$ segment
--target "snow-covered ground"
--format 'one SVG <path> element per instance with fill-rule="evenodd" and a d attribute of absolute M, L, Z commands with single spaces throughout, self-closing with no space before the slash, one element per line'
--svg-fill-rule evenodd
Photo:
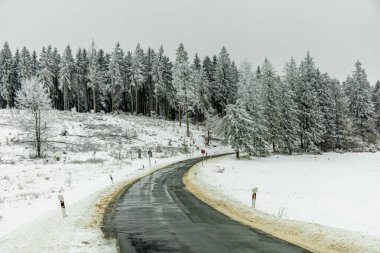
<path fill-rule="evenodd" d="M 268 158 L 250 159 L 244 158 L 238 161 L 232 156 L 225 158 L 210 161 L 198 171 L 198 178 L 208 185 L 214 187 L 225 195 L 246 205 L 251 206 L 251 189 L 258 186 L 256 208 L 261 211 L 285 219 L 309 222 L 358 232 L 365 236 L 373 236 L 380 239 L 380 153 L 348 153 L 344 154 L 329 153 L 321 155 L 274 156 Z"/>
<path fill-rule="evenodd" d="M 185 127 L 179 128 L 177 123 L 155 118 L 124 115 L 81 114 L 71 112 L 49 111 L 49 146 L 44 145 L 44 159 L 32 159 L 33 149 L 24 142 L 28 140 L 18 122 L 24 112 L 16 110 L 0 110 L 0 252 L 42 252 L 47 250 L 51 252 L 105 252 L 114 250 L 114 245 L 102 242 L 98 231 L 81 231 L 90 218 L 91 210 L 102 195 L 111 190 L 112 184 L 108 174 L 112 174 L 115 184 L 149 170 L 148 148 L 152 150 L 151 167 L 199 154 L 204 144 L 201 129 L 195 126 L 191 126 L 192 138 L 185 138 Z M 63 221 L 60 216 L 59 202 L 57 198 L 59 194 L 64 195 L 69 217 Z M 142 159 L 137 158 L 137 149 L 142 149 Z"/>

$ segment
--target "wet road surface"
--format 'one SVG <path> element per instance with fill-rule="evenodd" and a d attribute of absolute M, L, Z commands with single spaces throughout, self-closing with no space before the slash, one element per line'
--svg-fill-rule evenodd
<path fill-rule="evenodd" d="M 197 159 L 187 161 L 174 164 L 141 179 L 127 189 L 121 196 L 109 209 L 104 220 L 103 231 L 107 237 L 113 237 L 117 238 L 121 252 L 133 253 L 138 252 L 208 252 L 213 253 L 236 252 L 279 252 L 283 253 L 294 252 L 309 252 L 298 247 L 254 230 L 231 219 L 199 200 L 184 188 L 182 177 L 186 170 L 196 163 Z"/>

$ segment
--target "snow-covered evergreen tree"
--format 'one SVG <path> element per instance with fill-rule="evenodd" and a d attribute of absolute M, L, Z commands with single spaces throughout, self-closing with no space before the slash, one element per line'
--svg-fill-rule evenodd
<path fill-rule="evenodd" d="M 145 115 L 151 116 L 153 111 L 154 111 L 154 96 L 155 98 L 154 92 L 153 71 L 154 63 L 156 56 L 156 54 L 153 49 L 149 48 L 148 48 L 146 53 L 145 56 L 145 70 L 146 75 L 144 88 L 145 94 L 146 92 L 145 96 L 142 96 L 143 107 L 144 109 L 143 111 Z"/>
<path fill-rule="evenodd" d="M 237 104 L 246 110 L 252 119 L 251 123 L 251 127 L 254 131 L 251 134 L 251 145 L 251 153 L 256 156 L 265 156 L 269 154 L 268 144 L 265 139 L 267 135 L 267 131 L 265 117 L 263 117 L 263 109 L 259 81 L 256 77 L 252 69 L 252 65 L 245 61 L 241 63 L 239 74 L 238 93 L 238 97 Z"/>
<path fill-rule="evenodd" d="M 173 69 L 173 85 L 176 89 L 178 102 L 179 106 L 179 121 L 181 127 L 182 112 L 185 113 L 186 121 L 186 133 L 188 138 L 190 136 L 189 121 L 189 108 L 190 96 L 192 96 L 191 92 L 192 88 L 191 83 L 191 71 L 187 53 L 185 50 L 184 46 L 181 42 L 177 49 L 176 54 L 176 58 Z"/>
<path fill-rule="evenodd" d="M 335 126 L 334 103 L 333 98 L 331 95 L 330 85 L 332 81 L 330 77 L 329 77 L 327 73 L 321 74 L 317 70 L 318 81 L 316 84 L 316 90 L 318 95 L 319 103 L 319 107 L 323 115 L 323 119 L 324 133 L 322 137 L 323 139 L 321 143 L 321 149 L 324 151 L 331 150 L 336 145 L 334 144 Z"/>
<path fill-rule="evenodd" d="M 55 96 L 54 77 L 54 73 L 53 69 L 54 61 L 52 53 L 52 49 L 50 45 L 47 49 L 43 47 L 41 52 L 40 55 L 39 65 L 40 67 L 38 71 L 38 81 L 42 83 L 47 90 L 49 91 L 50 97 L 53 101 L 53 105 L 55 105 L 55 101 L 54 96 Z"/>
<path fill-rule="evenodd" d="M 299 93 L 300 83 L 300 72 L 295 61 L 293 57 L 286 63 L 284 69 L 284 75 L 281 84 L 281 93 L 282 115 L 282 123 L 285 134 L 283 137 L 283 141 L 288 152 L 291 153 L 295 150 L 299 149 L 300 139 L 300 120 L 299 122 L 300 115 L 299 108 L 302 95 Z"/>
<path fill-rule="evenodd" d="M 217 62 L 215 74 L 215 82 L 212 89 L 214 94 L 215 100 L 215 108 L 219 114 L 224 115 L 225 113 L 225 108 L 227 104 L 231 104 L 236 102 L 237 82 L 236 78 L 236 74 L 233 67 L 228 53 L 225 47 L 222 47 L 221 51 L 217 59 Z"/>
<path fill-rule="evenodd" d="M 1 51 L 0 52 L 0 90 L 1 102 L 2 108 L 7 107 L 12 107 L 13 105 L 14 89 L 12 77 L 13 77 L 13 66 L 12 55 L 8 42 L 5 42 L 3 47 Z"/>
<path fill-rule="evenodd" d="M 94 112 L 97 112 L 97 106 L 100 102 L 98 98 L 100 94 L 100 86 L 103 80 L 103 75 L 100 68 L 98 58 L 98 54 L 96 46 L 95 41 L 93 40 L 88 50 L 88 78 L 87 87 L 91 90 L 92 96 L 91 95 L 92 101 L 92 108 Z"/>
<path fill-rule="evenodd" d="M 87 51 L 84 49 L 79 48 L 76 55 L 74 70 L 73 83 L 73 89 L 76 100 L 76 106 L 75 106 L 78 112 L 85 111 L 89 110 L 88 109 L 87 100 L 87 91 L 86 87 L 87 87 L 88 66 L 89 64 L 87 55 Z"/>
<path fill-rule="evenodd" d="M 280 80 L 280 77 L 278 81 L 280 85 L 280 105 L 281 113 L 280 122 L 280 126 L 282 134 L 280 137 L 282 146 L 286 151 L 287 153 L 292 154 L 296 150 L 297 150 L 299 146 L 299 142 L 298 138 L 299 134 L 299 126 L 297 104 L 293 99 L 294 95 L 290 84 L 285 77 L 284 80 Z M 284 76 L 288 76 L 287 74 Z"/>
<path fill-rule="evenodd" d="M 320 108 L 320 104 L 317 90 L 318 74 L 313 58 L 310 55 L 308 51 L 306 56 L 300 65 L 300 78 L 299 87 L 297 88 L 298 94 L 298 102 L 300 126 L 300 135 L 301 147 L 307 151 L 314 151 L 319 150 L 318 147 L 322 141 L 324 132 L 325 131 L 323 123 L 323 114 Z"/>
<path fill-rule="evenodd" d="M 345 88 L 346 94 L 348 98 L 348 104 L 349 110 L 353 125 L 353 135 L 358 138 L 365 143 L 376 143 L 376 135 L 374 119 L 374 106 L 372 100 L 371 92 L 371 88 L 369 83 L 367 79 L 367 75 L 364 69 L 358 60 L 355 64 L 355 69 L 352 73 L 352 76 L 347 77 L 345 84 Z"/>
<path fill-rule="evenodd" d="M 261 78 L 258 80 L 260 81 L 263 110 L 263 116 L 267 125 L 267 135 L 266 139 L 272 144 L 273 152 L 276 152 L 277 148 L 282 145 L 281 141 L 284 134 L 283 129 L 281 123 L 282 119 L 280 118 L 282 117 L 280 101 L 280 96 L 281 94 L 278 80 L 274 69 L 272 65 L 266 57 L 261 69 Z"/>
<path fill-rule="evenodd" d="M 217 61 L 217 57 L 215 55 L 214 57 L 214 61 L 211 60 L 210 57 L 206 56 L 203 61 L 202 66 L 205 73 L 207 77 L 211 88 L 214 83 L 215 85 L 215 74 Z"/>
<path fill-rule="evenodd" d="M 140 111 L 139 106 L 139 102 L 138 98 L 139 96 L 139 92 L 143 86 L 145 82 L 146 78 L 146 68 L 145 63 L 144 52 L 139 43 L 138 43 L 134 52 L 133 56 L 133 60 L 131 72 L 131 85 L 134 89 L 135 97 L 135 105 L 134 110 L 137 115 Z"/>
<path fill-rule="evenodd" d="M 118 42 L 111 55 L 111 56 L 108 68 L 108 75 L 110 79 L 109 92 L 111 96 L 111 108 L 112 112 L 113 112 L 118 109 L 122 101 L 123 97 L 122 97 L 124 90 L 124 75 L 123 68 L 124 54 L 120 46 L 119 42 Z"/>
<path fill-rule="evenodd" d="M 53 83 L 53 100 L 52 100 L 54 109 L 55 108 L 62 108 L 64 107 L 59 105 L 65 100 L 63 98 L 62 100 L 63 94 L 59 89 L 60 79 L 60 73 L 61 56 L 59 53 L 57 48 L 53 48 L 55 49 L 52 49 L 52 63 Z M 51 46 L 48 46 L 48 51 Z"/>
<path fill-rule="evenodd" d="M 161 115 L 168 113 L 169 106 L 169 102 L 173 97 L 173 90 L 171 80 L 171 64 L 169 58 L 164 55 L 164 50 L 162 45 L 156 55 L 153 67 L 152 76 L 154 84 L 154 91 L 156 98 L 156 108 L 157 112 Z"/>
<path fill-rule="evenodd" d="M 99 107 L 97 102 L 96 107 L 100 109 L 102 108 L 107 111 L 111 111 L 110 105 L 109 101 L 111 100 L 109 93 L 109 86 L 111 82 L 109 75 L 110 56 L 110 55 L 106 53 L 103 49 L 99 49 L 97 53 L 97 58 L 99 70 L 99 73 L 101 82 L 99 86 L 99 96 L 97 96 L 98 102 L 99 100 Z"/>
<path fill-rule="evenodd" d="M 70 46 L 67 46 L 63 54 L 62 59 L 60 64 L 59 77 L 59 87 L 62 92 L 63 92 L 64 110 L 70 110 L 71 95 L 70 92 L 72 88 L 73 83 L 74 65 L 74 60 L 72 54 L 72 52 Z"/>
<path fill-rule="evenodd" d="M 373 90 L 372 96 L 372 100 L 374 104 L 375 116 L 376 130 L 377 128 L 378 133 L 380 133 L 380 81 L 377 81 Z"/>
<path fill-rule="evenodd" d="M 20 54 L 18 49 L 16 49 L 15 53 L 12 60 L 12 80 L 14 93 L 15 92 L 19 90 L 21 86 L 20 73 L 19 69 L 20 63 Z"/>
<path fill-rule="evenodd" d="M 197 54 L 195 56 L 194 62 L 192 66 L 192 71 L 191 75 L 192 79 L 194 96 L 193 97 L 193 107 L 198 117 L 197 117 L 200 122 L 204 121 L 206 116 L 208 115 L 208 111 L 210 107 L 210 101 L 209 82 L 206 74 L 203 69 Z"/>
<path fill-rule="evenodd" d="M 220 134 L 223 138 L 224 143 L 229 144 L 235 150 L 236 154 L 236 158 L 239 158 L 240 151 L 244 151 L 250 154 L 259 155 L 264 155 L 268 153 L 263 150 L 258 151 L 255 146 L 256 137 L 257 129 L 253 128 L 255 126 L 253 117 L 240 105 L 230 104 L 226 106 L 226 115 L 222 118 L 219 129 L 220 129 Z"/>
<path fill-rule="evenodd" d="M 342 86 L 337 79 L 332 79 L 330 82 L 330 93 L 333 99 L 333 105 L 334 125 L 333 123 L 334 129 L 332 138 L 333 139 L 329 141 L 333 144 L 334 149 L 344 150 L 348 150 L 351 146 L 352 141 L 351 134 L 351 121 L 349 117 L 347 98 Z"/>
<path fill-rule="evenodd" d="M 33 75 L 32 70 L 32 58 L 30 54 L 30 53 L 26 47 L 23 47 L 21 51 L 20 57 L 20 61 L 18 67 L 19 74 L 19 78 L 21 81 L 26 79 L 30 79 Z"/>
<path fill-rule="evenodd" d="M 39 63 L 37 55 L 37 53 L 34 49 L 32 53 L 31 66 L 31 75 L 32 77 L 36 76 L 39 69 Z"/>
<path fill-rule="evenodd" d="M 131 109 L 133 106 L 132 94 L 131 85 L 131 78 L 132 72 L 131 72 L 133 61 L 133 56 L 131 51 L 127 51 L 124 57 L 124 65 L 123 63 L 124 71 L 124 110 L 127 111 L 132 111 Z"/>

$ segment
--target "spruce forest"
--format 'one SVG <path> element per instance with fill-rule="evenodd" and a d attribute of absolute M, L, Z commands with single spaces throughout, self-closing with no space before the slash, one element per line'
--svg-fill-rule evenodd
<path fill-rule="evenodd" d="M 40 53 L 30 51 L 25 47 L 12 53 L 6 41 L 0 53 L 0 105 L 3 109 L 16 107 L 15 97 L 24 80 L 36 78 L 48 92 L 53 108 L 59 110 L 74 110 L 78 112 L 130 113 L 175 120 L 187 127 L 187 136 L 190 136 L 189 123 L 201 124 L 206 128 L 205 141 L 208 146 L 211 139 L 219 137 L 236 150 L 237 154 L 241 151 L 257 156 L 266 156 L 275 153 L 342 151 L 371 151 L 375 149 L 380 129 L 380 81 L 372 86 L 367 79 L 366 71 L 359 61 L 353 64 L 353 69 L 343 83 L 326 73 L 322 73 L 309 53 L 298 63 L 292 58 L 286 63 L 281 71 L 276 71 L 268 58 L 259 66 L 253 66 L 246 61 L 238 65 L 230 58 L 227 48 L 223 47 L 218 54 L 200 59 L 197 54 L 190 58 L 182 42 L 178 47 L 175 59 L 168 59 L 162 46 L 158 50 L 144 49 L 138 44 L 133 51 L 124 51 L 118 42 L 110 53 L 99 49 L 93 41 L 88 48 L 81 48 L 74 52 L 69 45 L 62 53 L 52 46 L 43 47 Z"/>

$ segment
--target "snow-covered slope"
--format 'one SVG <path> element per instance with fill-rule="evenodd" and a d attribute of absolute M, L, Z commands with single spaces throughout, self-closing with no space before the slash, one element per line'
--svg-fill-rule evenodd
<path fill-rule="evenodd" d="M 246 205 L 251 206 L 251 191 L 253 187 L 258 187 L 256 209 L 284 219 L 304 221 L 360 232 L 363 236 L 374 236 L 380 239 L 380 186 L 379 182 L 380 176 L 380 153 L 348 153 L 344 154 L 328 153 L 321 155 L 273 156 L 268 158 L 236 160 L 233 155 L 221 160 L 213 160 L 199 170 L 198 177 L 207 184 L 217 188 L 222 193 Z"/>
<path fill-rule="evenodd" d="M 112 174 L 115 184 L 122 181 L 135 176 L 149 169 L 148 149 L 152 149 L 151 167 L 199 154 L 204 142 L 201 129 L 195 126 L 191 126 L 192 138 L 185 138 L 185 127 L 179 128 L 177 123 L 160 119 L 136 116 L 101 114 L 82 114 L 71 112 L 52 111 L 48 112 L 49 124 L 49 145 L 44 145 L 44 153 L 46 157 L 42 159 L 32 159 L 33 148 L 26 143 L 27 138 L 18 123 L 24 112 L 16 110 L 0 110 L 0 252 L 38 252 L 39 247 L 52 252 L 60 252 L 64 249 L 74 252 L 70 245 L 60 249 L 49 248 L 52 243 L 62 245 L 73 240 L 67 235 L 79 230 L 87 223 L 81 218 L 90 219 L 91 210 L 100 196 L 112 188 L 112 184 L 108 174 Z M 58 194 L 64 195 L 69 216 L 65 223 L 61 222 Z M 80 233 L 76 239 L 81 246 L 79 252 L 89 252 L 93 245 L 80 244 Z M 42 238 L 44 233 L 47 237 L 46 242 L 38 246 L 38 238 L 24 236 L 31 233 Z M 137 149 L 142 149 L 142 159 L 138 159 Z M 13 243 L 18 239 L 22 238 L 25 243 L 17 244 Z M 94 242 L 98 241 L 99 234 L 94 234 Z M 55 230 L 55 226 L 63 228 Z M 56 238 L 61 232 L 61 238 Z M 101 248 L 95 248 L 94 253 Z M 83 251 L 83 247 L 89 250 Z"/>

